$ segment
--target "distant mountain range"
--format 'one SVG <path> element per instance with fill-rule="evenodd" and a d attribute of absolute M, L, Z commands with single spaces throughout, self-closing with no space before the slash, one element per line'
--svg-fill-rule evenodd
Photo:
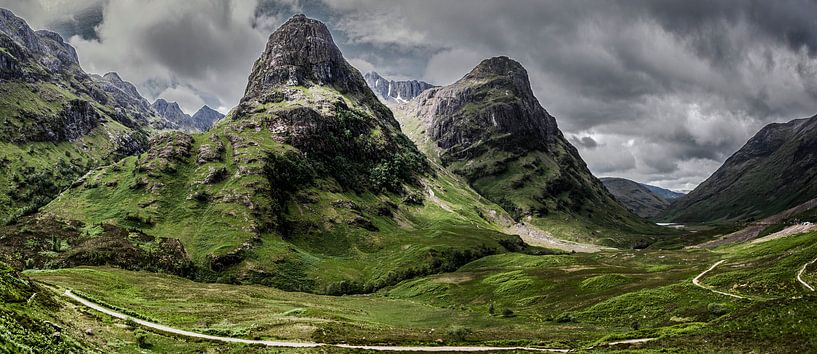
<path fill-rule="evenodd" d="M 604 185 L 616 198 L 620 202 L 626 207 L 638 215 L 645 218 L 650 219 L 654 218 L 666 209 L 672 201 L 684 195 L 683 194 L 655 186 L 635 182 L 624 178 L 606 177 L 600 179 Z"/>
<path fill-rule="evenodd" d="M 691 192 L 673 203 L 660 217 L 668 221 L 691 222 L 716 221 L 742 221 L 759 219 L 773 215 L 817 197 L 817 116 L 795 120 L 785 123 L 776 123 L 768 125 L 762 129 L 734 154 L 711 176 Z"/>
<path fill-rule="evenodd" d="M 392 101 L 402 103 L 412 99 L 424 91 L 437 86 L 422 81 L 414 80 L 399 81 L 387 80 L 375 72 L 369 72 L 364 75 L 367 84 L 377 96 L 386 101 Z"/>

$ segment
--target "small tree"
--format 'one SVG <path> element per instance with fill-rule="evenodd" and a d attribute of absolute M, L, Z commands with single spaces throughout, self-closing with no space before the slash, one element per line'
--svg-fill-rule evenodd
<path fill-rule="evenodd" d="M 491 316 L 495 315 L 495 308 L 493 303 L 490 303 L 488 307 L 488 312 Z"/>
<path fill-rule="evenodd" d="M 148 333 L 143 330 L 139 329 L 134 332 L 134 337 L 135 335 L 136 342 L 139 348 L 148 348 L 150 345 L 147 340 L 147 334 Z"/>

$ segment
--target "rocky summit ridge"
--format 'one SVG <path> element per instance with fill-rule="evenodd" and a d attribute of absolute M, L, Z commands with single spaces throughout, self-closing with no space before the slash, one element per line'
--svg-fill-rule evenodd
<path fill-rule="evenodd" d="M 436 86 L 423 81 L 413 80 L 398 81 L 386 79 L 376 72 L 369 72 L 364 75 L 365 80 L 371 89 L 382 99 L 389 101 L 393 101 L 401 103 L 411 99 L 417 96 L 422 92 Z"/>

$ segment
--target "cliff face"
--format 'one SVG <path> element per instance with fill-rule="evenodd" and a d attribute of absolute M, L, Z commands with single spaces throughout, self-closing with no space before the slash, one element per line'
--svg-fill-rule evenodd
<path fill-rule="evenodd" d="M 412 80 L 401 81 L 387 80 L 375 72 L 371 72 L 364 75 L 367 84 L 372 90 L 376 94 L 381 98 L 387 101 L 392 100 L 398 102 L 404 102 L 417 96 L 422 92 L 435 86 L 422 81 Z"/>
<path fill-rule="evenodd" d="M 728 221 L 751 220 L 773 215 L 817 197 L 817 116 L 806 119 L 799 119 L 784 123 L 777 123 L 768 125 L 762 129 L 734 154 L 711 176 L 690 193 L 674 202 L 662 216 L 663 219 L 682 222 L 698 222 L 719 220 Z"/>

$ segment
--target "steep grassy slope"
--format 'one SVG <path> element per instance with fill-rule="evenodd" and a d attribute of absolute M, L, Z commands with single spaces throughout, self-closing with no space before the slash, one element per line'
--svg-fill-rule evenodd
<path fill-rule="evenodd" d="M 380 103 L 364 83 L 362 76 L 343 59 L 323 24 L 297 15 L 272 35 L 266 51 L 255 65 L 245 97 L 236 109 L 205 134 L 192 135 L 176 132 L 155 137 L 148 152 L 96 170 L 45 208 L 45 215 L 81 222 L 86 228 L 109 224 L 153 237 L 179 239 L 193 263 L 195 279 L 228 282 L 253 282 L 293 290 L 339 294 L 367 292 L 420 275 L 452 270 L 484 255 L 528 249 L 518 237 L 505 235 L 494 221 L 508 216 L 498 207 L 485 201 L 456 179 L 433 168 L 401 132 L 390 111 Z M 300 64 L 315 59 L 309 52 L 324 60 L 314 66 Z"/>
<path fill-rule="evenodd" d="M 32 31 L 24 21 L 5 9 L 0 9 L 0 225 L 32 211 L 46 203 L 91 168 L 143 150 L 147 142 L 144 121 L 130 113 L 119 112 L 107 104 L 113 99 L 80 69 L 75 50 L 54 33 L 46 31 Z"/>
<path fill-rule="evenodd" d="M 517 220 L 531 224 L 562 238 L 618 246 L 647 245 L 655 240 L 647 235 L 661 234 L 663 230 L 642 220 L 619 204 L 590 172 L 576 150 L 559 131 L 555 119 L 544 110 L 533 95 L 526 71 L 520 64 L 506 57 L 486 59 L 458 82 L 445 87 L 428 89 L 406 104 L 394 106 L 403 129 L 428 156 L 467 180 L 473 188 L 488 199 L 501 205 Z"/>
<path fill-rule="evenodd" d="M 755 220 L 775 214 L 817 197 L 817 184 L 814 179 L 817 174 L 817 116 L 811 118 L 795 120 L 781 124 L 772 124 L 765 127 L 752 138 L 737 152 L 733 155 L 710 177 L 687 195 L 674 202 L 660 218 L 673 221 L 695 222 L 710 221 L 736 221 Z"/>
<path fill-rule="evenodd" d="M 613 196 L 626 207 L 638 215 L 645 218 L 653 218 L 659 214 L 668 207 L 671 201 L 663 196 L 656 193 L 647 186 L 633 181 L 621 178 L 611 178 L 609 177 L 600 179 L 604 185 Z"/>
<path fill-rule="evenodd" d="M 87 348 L 82 341 L 68 333 L 63 333 L 60 319 L 55 318 L 55 313 L 62 305 L 55 299 L 49 291 L 21 276 L 11 268 L 0 262 L 0 352 L 7 353 L 64 352 L 76 352 L 83 351 Z"/>

